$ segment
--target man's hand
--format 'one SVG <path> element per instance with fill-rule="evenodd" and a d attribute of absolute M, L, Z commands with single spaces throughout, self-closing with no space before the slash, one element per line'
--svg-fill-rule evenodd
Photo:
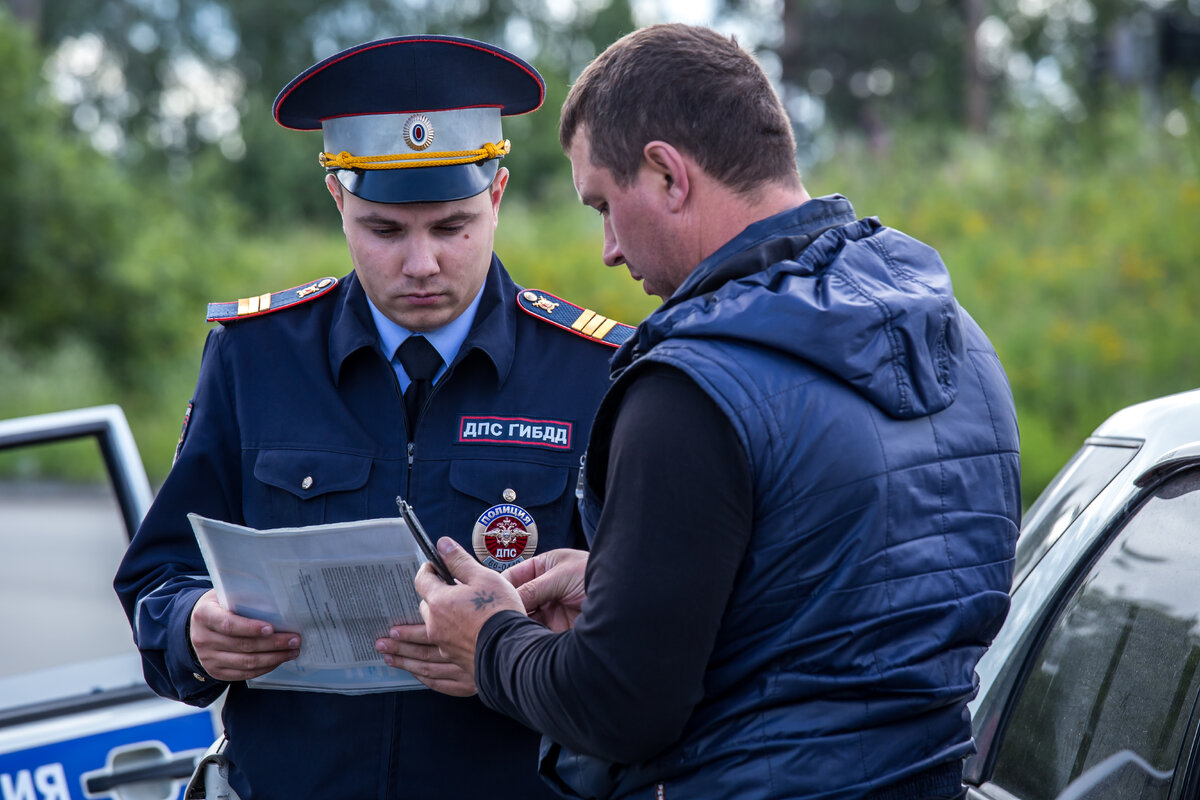
<path fill-rule="evenodd" d="M 437 576 L 430 564 L 424 564 L 416 575 L 414 586 L 423 599 L 420 609 L 426 625 L 429 642 L 438 648 L 441 655 L 464 671 L 474 683 L 474 657 L 477 636 L 486 620 L 502 610 L 513 610 L 524 614 L 524 607 L 516 589 L 498 573 L 482 565 L 450 538 L 442 537 L 436 545 L 457 583 L 450 586 Z"/>
<path fill-rule="evenodd" d="M 447 695 L 462 697 L 473 696 L 477 691 L 472 676 L 444 657 L 436 645 L 430 643 L 426 625 L 399 625 L 392 628 L 389 637 L 379 639 L 376 643 L 376 650 L 382 654 L 387 665 L 406 670 L 429 688 Z"/>
<path fill-rule="evenodd" d="M 587 551 L 567 549 L 554 549 L 538 555 L 515 565 L 504 572 L 502 576 L 516 587 L 526 610 L 531 618 L 543 624 L 558 634 L 572 628 L 586 596 L 584 578 L 588 557 Z"/>
<path fill-rule="evenodd" d="M 300 636 L 293 633 L 276 633 L 271 625 L 262 621 L 240 616 L 222 608 L 217 600 L 215 590 L 209 590 L 198 600 L 191 613 L 189 632 L 192 646 L 205 672 L 213 678 L 228 682 L 247 680 L 264 674 L 299 655 Z"/>

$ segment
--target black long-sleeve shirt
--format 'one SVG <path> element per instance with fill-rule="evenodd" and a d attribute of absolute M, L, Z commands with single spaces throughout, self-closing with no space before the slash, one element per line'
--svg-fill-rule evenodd
<path fill-rule="evenodd" d="M 479 634 L 476 661 L 476 679 L 482 701 L 574 750 L 623 764 L 648 759 L 677 739 L 702 695 L 704 673 L 733 583 L 751 534 L 752 488 L 748 460 L 729 420 L 693 381 L 676 368 L 655 364 L 631 382 L 622 400 L 612 435 L 603 493 L 604 501 L 586 572 L 587 599 L 572 631 L 557 635 L 516 612 L 504 612 L 489 619 Z"/>

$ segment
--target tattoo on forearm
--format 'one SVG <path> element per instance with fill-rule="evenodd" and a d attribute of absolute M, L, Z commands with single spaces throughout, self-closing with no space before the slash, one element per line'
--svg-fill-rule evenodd
<path fill-rule="evenodd" d="M 495 597 L 494 593 L 487 593 L 479 592 L 472 598 L 477 611 L 487 606 L 495 603 Z"/>

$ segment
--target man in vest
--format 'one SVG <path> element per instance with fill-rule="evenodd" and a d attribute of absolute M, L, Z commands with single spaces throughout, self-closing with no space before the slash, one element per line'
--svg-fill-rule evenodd
<path fill-rule="evenodd" d="M 638 31 L 616 42 L 583 72 L 564 104 L 559 135 L 581 200 L 601 214 L 606 264 L 622 265 L 662 302 L 613 357 L 613 379 L 591 431 L 581 505 L 592 552 L 546 554 L 501 577 L 481 568 L 448 538 L 438 543 L 459 585 L 446 585 L 425 568 L 416 576 L 430 637 L 448 657 L 473 674 L 483 702 L 543 732 L 542 774 L 566 797 L 933 800 L 962 797 L 962 759 L 974 750 L 967 704 L 974 693 L 974 666 L 1006 616 L 1020 510 L 1017 424 L 1010 389 L 996 354 L 979 327 L 954 298 L 947 270 L 935 250 L 871 218 L 858 220 L 844 196 L 810 197 L 798 175 L 789 122 L 762 69 L 735 42 L 702 28 L 663 24 Z"/>

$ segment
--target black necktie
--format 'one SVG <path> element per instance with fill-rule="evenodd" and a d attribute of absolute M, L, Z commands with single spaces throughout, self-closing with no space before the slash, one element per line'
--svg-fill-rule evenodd
<path fill-rule="evenodd" d="M 434 377 L 443 364 L 441 356 L 425 337 L 417 335 L 411 335 L 398 348 L 396 354 L 411 381 L 404 394 L 410 435 L 415 431 L 415 425 L 431 389 Z"/>

